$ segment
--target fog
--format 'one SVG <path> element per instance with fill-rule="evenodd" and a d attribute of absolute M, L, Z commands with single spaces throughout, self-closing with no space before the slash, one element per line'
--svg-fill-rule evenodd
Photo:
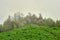
<path fill-rule="evenodd" d="M 38 16 L 39 12 L 40 13 L 44 16 L 42 17 L 49 17 L 55 20 L 56 20 L 60 19 L 60 0 L 0 0 L 0 24 L 1 24 L 7 19 L 8 15 L 9 15 L 13 16 L 14 14 L 14 13 L 18 12 L 22 13 L 26 15 L 28 12 L 32 12 L 30 13 L 35 14 Z"/>

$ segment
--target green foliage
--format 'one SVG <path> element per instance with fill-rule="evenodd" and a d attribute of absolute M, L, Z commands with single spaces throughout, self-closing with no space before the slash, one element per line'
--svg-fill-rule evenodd
<path fill-rule="evenodd" d="M 22 17 L 25 16 L 19 12 L 17 12 L 16 14 L 15 12 L 13 19 L 12 19 L 9 15 L 7 19 L 3 24 L 4 31 L 5 30 L 11 30 L 15 28 L 19 28 L 23 27 L 28 24 L 35 24 L 41 26 L 45 26 L 56 27 L 60 27 L 60 21 L 57 20 L 56 23 L 53 19 L 49 18 L 43 19 L 42 15 L 40 14 L 39 13 L 39 17 L 35 17 L 37 16 L 34 14 L 33 15 L 29 12 L 27 16 L 26 17 Z"/>
<path fill-rule="evenodd" d="M 0 32 L 4 31 L 3 27 L 0 23 Z"/>
<path fill-rule="evenodd" d="M 38 19 L 37 24 L 41 26 L 45 26 L 45 21 L 41 20 L 39 20 Z"/>
<path fill-rule="evenodd" d="M 41 14 L 39 14 L 39 19 L 42 20 L 43 18 Z"/>
<path fill-rule="evenodd" d="M 0 34 L 0 40 L 60 40 L 60 38 L 56 37 L 59 36 L 60 36 L 60 35 L 58 35 L 59 31 L 56 29 L 57 31 L 57 33 L 53 30 L 53 28 L 46 27 L 44 26 L 40 26 L 40 27 L 36 25 L 31 25 L 33 24 L 29 25 L 26 25 L 26 26 L 22 28 L 18 28 L 13 30 L 1 33 Z M 57 35 L 57 36 L 55 36 L 52 34 L 50 32 L 56 33 Z M 49 32 L 47 32 L 48 30 Z M 60 29 L 59 28 L 59 30 L 60 30 Z M 47 31 L 46 32 L 46 30 L 47 30 Z M 49 31 L 50 30 L 52 31 Z"/>
<path fill-rule="evenodd" d="M 14 25 L 13 22 L 8 22 L 6 21 L 3 25 L 4 30 L 6 31 L 14 29 Z"/>
<path fill-rule="evenodd" d="M 37 23 L 37 19 L 38 19 L 34 13 L 31 17 L 31 23 L 36 24 Z"/>
<path fill-rule="evenodd" d="M 55 27 L 55 23 L 51 18 L 47 18 L 45 21 L 45 23 L 46 25 L 51 27 Z"/>
<path fill-rule="evenodd" d="M 60 20 L 57 20 L 56 23 L 56 27 L 60 27 Z"/>

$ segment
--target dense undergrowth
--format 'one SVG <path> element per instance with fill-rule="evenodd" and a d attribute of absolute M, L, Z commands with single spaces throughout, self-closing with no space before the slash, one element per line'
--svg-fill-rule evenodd
<path fill-rule="evenodd" d="M 0 40 L 60 40 L 60 29 L 55 29 L 44 26 L 32 25 L 26 25 L 25 27 L 19 28 L 14 29 L 10 31 L 0 33 Z"/>

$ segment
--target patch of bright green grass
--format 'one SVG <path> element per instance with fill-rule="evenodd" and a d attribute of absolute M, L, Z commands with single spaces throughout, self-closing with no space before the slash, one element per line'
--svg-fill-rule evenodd
<path fill-rule="evenodd" d="M 25 27 L 16 29 L 9 31 L 0 33 L 0 40 L 58 40 L 60 39 L 56 37 L 49 32 L 48 32 L 43 29 L 45 29 L 51 31 L 49 30 L 53 31 L 54 33 L 55 31 L 54 32 L 52 28 L 51 30 L 49 27 L 44 27 L 40 26 L 42 27 L 35 25 L 26 25 Z M 60 31 L 57 30 L 56 32 L 58 32 Z"/>

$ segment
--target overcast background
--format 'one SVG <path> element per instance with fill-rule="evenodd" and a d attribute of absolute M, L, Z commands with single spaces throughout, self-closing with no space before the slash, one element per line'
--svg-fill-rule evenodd
<path fill-rule="evenodd" d="M 22 13 L 27 14 L 28 12 L 35 13 L 37 15 L 39 13 L 40 13 L 44 16 L 42 17 L 49 17 L 55 19 L 53 20 L 57 20 L 60 19 L 60 0 L 0 0 L 0 23 L 2 23 L 7 19 L 8 15 L 14 16 L 13 15 L 14 13 L 20 11 L 20 13 Z"/>

